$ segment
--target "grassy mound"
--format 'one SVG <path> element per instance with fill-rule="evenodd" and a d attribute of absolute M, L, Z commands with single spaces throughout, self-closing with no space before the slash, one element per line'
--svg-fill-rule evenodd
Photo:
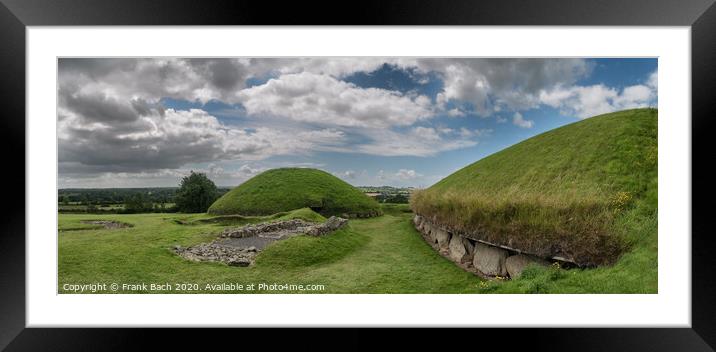
<path fill-rule="evenodd" d="M 208 210 L 209 214 L 224 215 L 229 214 L 252 215 L 268 215 L 303 208 L 308 208 L 325 216 L 337 215 L 360 216 L 368 216 L 381 214 L 379 204 L 349 184 L 330 174 L 320 170 L 304 168 L 282 168 L 266 171 L 256 176 L 230 191 L 216 201 Z"/>
<path fill-rule="evenodd" d="M 474 238 L 508 246 L 543 256 L 564 256 L 588 266 L 614 263 L 623 252 L 638 241 L 633 235 L 643 222 L 657 217 L 657 109 L 634 109 L 593 117 L 538 135 L 478 161 L 454 173 L 427 189 L 415 193 L 411 198 L 411 206 L 414 211 L 450 228 Z M 640 217 L 632 216 L 638 207 Z"/>

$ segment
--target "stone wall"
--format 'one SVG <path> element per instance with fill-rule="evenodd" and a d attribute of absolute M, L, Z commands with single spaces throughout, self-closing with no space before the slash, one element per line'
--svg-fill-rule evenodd
<path fill-rule="evenodd" d="M 550 264 L 550 260 L 560 261 L 554 258 L 542 258 L 522 252 L 517 249 L 501 246 L 469 238 L 451 231 L 430 221 L 426 217 L 416 214 L 413 220 L 416 229 L 422 234 L 424 239 L 435 249 L 447 258 L 451 260 L 464 269 L 485 277 L 518 277 L 527 266 L 532 264 L 546 266 Z"/>

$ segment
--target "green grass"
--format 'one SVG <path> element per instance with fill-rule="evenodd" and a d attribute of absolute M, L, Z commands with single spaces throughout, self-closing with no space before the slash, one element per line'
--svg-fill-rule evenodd
<path fill-rule="evenodd" d="M 326 286 L 322 293 L 479 293 L 481 279 L 464 271 L 439 255 L 417 234 L 410 221 L 411 214 L 402 211 L 374 218 L 350 220 L 348 227 L 325 237 L 300 236 L 271 244 L 258 257 L 255 265 L 250 267 L 232 267 L 219 263 L 193 262 L 182 259 L 170 250 L 173 245 L 189 246 L 213 239 L 224 228 L 214 223 L 198 223 L 194 226 L 181 225 L 174 220 L 191 221 L 208 217 L 204 214 L 159 214 L 95 215 L 59 214 L 60 224 L 67 224 L 86 219 L 107 219 L 132 223 L 134 227 L 110 230 L 101 229 L 63 232 L 59 237 L 59 291 L 64 293 L 63 284 L 106 283 L 197 283 L 201 289 L 198 293 L 237 293 L 221 291 L 204 291 L 205 284 L 238 283 L 244 284 L 257 283 L 317 284 Z M 175 291 L 140 291 L 126 293 L 178 293 Z"/>
<path fill-rule="evenodd" d="M 115 215 L 98 215 L 92 218 L 87 218 L 80 215 L 74 215 L 64 214 L 59 216 L 58 223 L 58 232 L 71 231 L 87 230 L 96 229 L 100 229 L 104 228 L 104 225 L 83 223 L 82 220 L 112 220 L 122 222 L 121 220 L 117 220 Z M 131 226 L 131 223 L 126 223 Z"/>
<path fill-rule="evenodd" d="M 545 256 L 565 254 L 583 265 L 607 265 L 615 263 L 622 254 L 631 251 L 640 252 L 644 247 L 656 247 L 656 226 L 646 234 L 640 232 L 647 224 L 656 223 L 657 161 L 657 109 L 635 109 L 597 116 L 544 133 L 512 146 L 463 168 L 427 189 L 415 193 L 410 200 L 413 210 L 457 231 L 479 234 L 479 239 L 510 246 L 525 251 Z M 649 270 L 656 266 L 655 253 L 651 261 L 643 261 Z"/>
<path fill-rule="evenodd" d="M 656 242 L 656 219 L 644 215 L 652 211 L 648 201 L 641 201 L 621 221 L 621 225 L 636 229 L 631 235 L 638 244 L 614 265 L 593 269 L 556 270 L 552 268 L 532 268 L 525 270 L 520 278 L 507 281 L 485 281 L 463 270 L 434 251 L 414 229 L 404 205 L 388 205 L 382 217 L 351 220 L 349 228 L 321 238 L 300 236 L 272 244 L 259 256 L 255 266 L 246 268 L 232 267 L 217 263 L 199 263 L 187 261 L 173 254 L 170 249 L 174 245 L 188 246 L 212 240 L 224 227 L 215 223 L 198 223 L 194 226 L 179 225 L 175 220 L 180 219 L 191 221 L 208 218 L 205 214 L 173 214 L 93 215 L 59 214 L 60 226 L 69 226 L 82 220 L 108 219 L 134 224 L 132 228 L 64 231 L 59 237 L 59 291 L 64 293 L 63 284 L 103 283 L 197 283 L 201 290 L 181 293 L 238 293 L 230 291 L 205 291 L 205 285 L 233 282 L 244 284 L 259 283 L 316 284 L 325 285 L 326 290 L 320 293 L 622 293 L 657 293 Z M 140 291 L 122 293 L 180 293 L 176 291 Z"/>
<path fill-rule="evenodd" d="M 375 214 L 381 212 L 378 203 L 366 196 L 359 190 L 329 173 L 320 170 L 304 168 L 281 168 L 267 171 L 256 176 L 230 191 L 216 201 L 209 209 L 209 213 L 219 215 L 237 214 L 252 216 L 263 216 L 308 207 L 313 209 L 325 216 L 346 214 L 350 216 Z"/>

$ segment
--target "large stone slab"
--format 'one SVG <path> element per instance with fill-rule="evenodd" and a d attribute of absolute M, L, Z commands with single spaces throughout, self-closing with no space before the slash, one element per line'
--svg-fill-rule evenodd
<path fill-rule="evenodd" d="M 416 229 L 420 232 L 422 233 L 426 233 L 426 223 L 425 218 L 419 215 L 416 215 L 414 220 Z"/>
<path fill-rule="evenodd" d="M 548 266 L 549 262 L 543 259 L 527 255 L 521 254 L 511 256 L 506 259 L 505 264 L 506 269 L 511 278 L 516 278 L 520 276 L 522 272 L 527 266 L 532 265 Z"/>
<path fill-rule="evenodd" d="M 429 239 L 431 243 L 437 243 L 436 234 L 435 228 L 434 228 L 430 222 L 424 220 L 421 225 L 421 232 L 425 234 Z"/>
<path fill-rule="evenodd" d="M 431 234 L 441 249 L 447 249 L 449 245 L 450 238 L 450 234 L 445 230 L 437 227 L 438 226 L 434 226 L 432 229 Z"/>
<path fill-rule="evenodd" d="M 476 269 L 480 270 L 483 274 L 491 276 L 507 276 L 507 271 L 505 266 L 505 262 L 509 254 L 509 252 L 503 249 L 486 245 L 481 243 L 476 243 L 474 249 L 473 264 Z"/>
<path fill-rule="evenodd" d="M 459 263 L 471 262 L 474 249 L 473 244 L 468 240 L 458 235 L 453 235 L 449 242 L 449 255 L 452 260 Z"/>

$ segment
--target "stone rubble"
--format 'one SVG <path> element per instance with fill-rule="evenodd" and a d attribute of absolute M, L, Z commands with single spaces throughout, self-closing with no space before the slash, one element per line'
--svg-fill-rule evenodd
<path fill-rule="evenodd" d="M 243 248 L 225 246 L 215 242 L 205 243 L 186 248 L 178 246 L 173 247 L 175 252 L 186 259 L 194 261 L 204 261 L 223 262 L 231 266 L 248 266 L 252 264 L 258 252 L 255 247 Z"/>
<path fill-rule="evenodd" d="M 331 216 L 325 223 L 311 226 L 307 229 L 306 229 L 305 233 L 312 236 L 322 236 L 335 231 L 342 228 L 348 224 L 348 220 L 340 217 Z"/>
<path fill-rule="evenodd" d="M 313 236 L 324 236 L 346 226 L 349 220 L 343 218 L 332 216 L 325 223 L 319 224 L 297 219 L 268 223 L 246 225 L 242 227 L 225 229 L 216 240 L 190 247 L 174 246 L 173 251 L 184 258 L 193 261 L 203 261 L 222 262 L 232 266 L 248 266 L 254 263 L 256 256 L 262 251 L 253 246 L 243 247 L 229 245 L 223 240 L 229 238 L 240 238 L 259 237 L 268 239 L 272 241 L 281 240 L 301 234 Z"/>
<path fill-rule="evenodd" d="M 228 228 L 223 231 L 220 237 L 242 238 L 255 236 L 268 237 L 282 237 L 281 235 L 292 233 L 302 233 L 308 230 L 308 228 L 315 226 L 317 224 L 299 219 L 290 220 L 268 223 L 256 224 L 252 224 L 236 228 Z"/>
<path fill-rule="evenodd" d="M 113 229 L 131 227 L 129 224 L 116 221 L 106 220 L 81 220 L 80 222 L 85 224 L 100 225 L 107 229 Z"/>

